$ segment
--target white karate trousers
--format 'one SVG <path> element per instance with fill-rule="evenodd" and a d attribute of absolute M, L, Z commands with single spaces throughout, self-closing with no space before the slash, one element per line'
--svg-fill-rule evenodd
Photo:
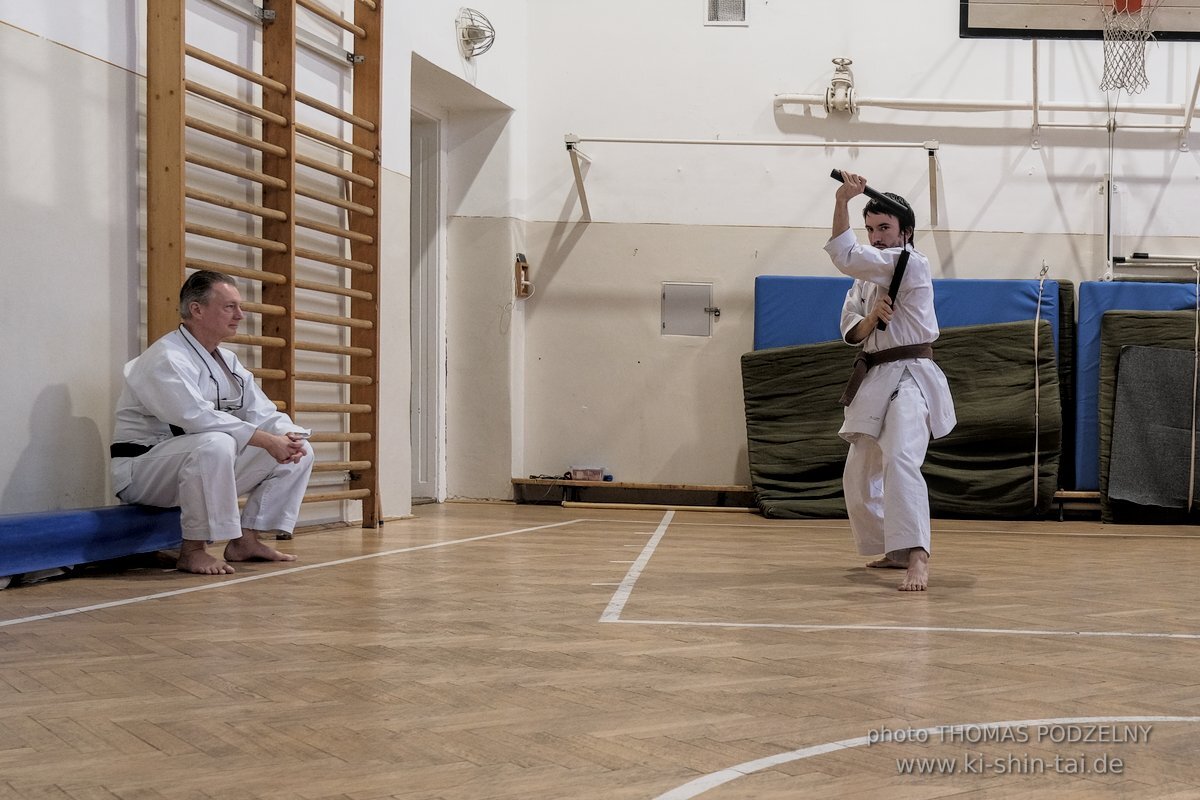
<path fill-rule="evenodd" d="M 885 415 L 878 439 L 860 433 L 851 444 L 844 469 L 843 486 L 850 524 L 859 555 L 889 554 L 917 547 L 930 551 L 930 517 L 927 485 L 921 471 L 931 434 L 928 404 L 915 381 L 906 369 Z M 906 553 L 898 553 L 900 561 L 907 563 Z"/>
<path fill-rule="evenodd" d="M 241 537 L 242 529 L 293 532 L 313 463 L 313 455 L 309 445 L 301 462 L 280 464 L 264 449 L 248 445 L 239 455 L 234 439 L 225 433 L 199 433 L 175 437 L 157 445 L 150 451 L 132 460 L 132 483 L 118 495 L 123 502 L 164 507 L 181 506 L 182 537 L 187 540 L 224 541 Z M 238 496 L 249 493 L 245 508 L 239 513 Z"/>

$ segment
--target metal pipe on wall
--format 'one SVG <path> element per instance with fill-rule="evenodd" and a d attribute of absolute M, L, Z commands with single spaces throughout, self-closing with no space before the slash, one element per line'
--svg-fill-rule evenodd
<path fill-rule="evenodd" d="M 716 145 L 735 146 L 851 148 L 895 148 L 924 149 L 928 152 L 930 193 L 930 215 L 931 227 L 938 224 L 936 185 L 936 154 L 941 144 L 935 140 L 920 142 L 850 142 L 767 140 L 683 139 L 606 137 L 583 137 L 573 134 L 566 134 L 564 139 L 571 162 L 584 221 L 591 221 L 591 214 L 578 158 L 582 158 L 590 163 L 591 159 L 578 150 L 578 145 L 584 142 L 634 144 L 660 144 L 710 146 Z"/>
<path fill-rule="evenodd" d="M 1111 110 L 1105 105 L 1075 101 L 1044 101 L 1035 105 L 1032 100 L 984 100 L 912 98 L 873 98 L 856 96 L 856 106 L 861 107 L 877 107 L 898 110 L 952 111 L 967 112 L 1031 111 L 1035 109 L 1047 111 L 1107 113 Z M 1189 110 L 1182 104 L 1145 104 L 1124 106 L 1120 110 L 1129 113 L 1169 116 L 1185 116 Z M 788 94 L 776 94 L 774 101 L 776 106 L 795 104 L 824 106 L 825 98 L 820 95 Z"/>

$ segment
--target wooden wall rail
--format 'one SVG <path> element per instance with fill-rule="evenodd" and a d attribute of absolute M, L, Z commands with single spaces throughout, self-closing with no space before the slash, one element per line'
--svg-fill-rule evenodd
<path fill-rule="evenodd" d="M 363 28 L 345 20 L 316 0 L 296 0 L 298 5 L 349 32 L 359 38 L 364 38 L 368 35 Z"/>
<path fill-rule="evenodd" d="M 244 135 L 221 126 L 209 123 L 194 117 L 188 116 L 184 118 L 186 127 L 201 131 L 226 140 L 236 144 L 255 149 L 280 157 L 286 157 L 287 152 L 284 148 L 273 145 L 256 138 Z"/>
<path fill-rule="evenodd" d="M 363 290 L 355 289 L 351 287 L 343 287 L 299 279 L 295 281 L 296 288 L 325 293 L 345 296 L 359 299 L 370 300 L 374 297 L 373 293 Z"/>
<path fill-rule="evenodd" d="M 288 118 L 250 103 L 242 101 L 232 96 L 189 80 L 184 82 L 187 91 L 225 106 L 259 118 L 265 121 L 281 126 L 288 126 Z"/>
<path fill-rule="evenodd" d="M 342 169 L 326 163 L 300 155 L 296 160 L 298 164 L 353 183 L 370 187 L 374 185 L 371 180 L 347 170 Z"/>
<path fill-rule="evenodd" d="M 375 159 L 375 152 L 366 148 L 343 140 L 310 127 L 298 123 L 294 126 L 297 134 L 302 135 L 328 146 L 333 147 L 363 158 Z"/>
<path fill-rule="evenodd" d="M 271 21 L 246 21 L 248 35 L 261 43 L 261 64 L 245 64 L 186 41 L 185 4 L 202 4 L 210 0 L 155 0 L 147 5 L 147 203 L 148 207 L 147 332 L 151 342 L 178 325 L 178 288 L 189 270 L 212 269 L 245 281 L 243 309 L 255 324 L 228 342 L 249 349 L 246 361 L 270 398 L 315 432 L 310 439 L 318 458 L 306 503 L 361 501 L 364 527 L 379 525 L 378 390 L 378 204 L 382 47 L 382 0 L 270 0 Z M 314 33 L 331 26 L 354 39 L 354 52 L 347 62 L 348 104 L 329 103 L 303 91 L 305 80 L 314 78 L 297 67 L 297 33 L 310 45 Z M 349 140 L 297 122 L 297 109 L 318 113 L 349 129 Z M 312 143 L 331 149 L 327 158 L 315 156 Z M 324 41 L 334 51 L 343 44 Z"/>
<path fill-rule="evenodd" d="M 219 57 L 211 53 L 189 45 L 185 45 L 185 54 L 190 56 L 242 78 L 279 93 L 286 94 L 288 90 L 287 85 L 271 79 L 265 76 Z"/>
<path fill-rule="evenodd" d="M 215 195 L 186 187 L 185 194 L 187 198 L 258 216 L 282 221 L 286 221 L 286 213 L 277 210 L 235 200 L 227 197 Z"/>
<path fill-rule="evenodd" d="M 369 236 L 352 231 L 339 229 L 316 221 L 300 217 L 297 217 L 295 223 L 297 226 L 327 234 L 333 236 L 363 242 L 370 243 L 374 240 Z"/>

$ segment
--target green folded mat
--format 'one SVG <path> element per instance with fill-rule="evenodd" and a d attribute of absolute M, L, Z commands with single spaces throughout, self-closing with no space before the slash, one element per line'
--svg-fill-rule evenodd
<path fill-rule="evenodd" d="M 1035 391 L 1033 321 L 946 328 L 935 345 L 936 359 L 948 378 L 959 423 L 950 435 L 931 442 L 923 471 L 928 482 L 932 517 L 1022 518 L 1048 513 L 1057 487 L 1062 435 L 1061 401 L 1050 322 L 1042 321 L 1038 327 L 1040 387 Z M 843 408 L 837 403 L 857 350 L 838 341 L 757 351 L 742 355 L 742 369 L 751 479 L 763 515 L 778 518 L 830 518 L 846 516 L 840 479 L 848 446 L 837 434 L 843 420 Z M 1039 450 L 1036 504 L 1034 499 L 1035 439 Z"/>

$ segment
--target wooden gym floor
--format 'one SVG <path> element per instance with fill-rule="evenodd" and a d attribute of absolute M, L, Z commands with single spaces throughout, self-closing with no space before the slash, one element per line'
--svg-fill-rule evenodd
<path fill-rule="evenodd" d="M 416 517 L 372 531 L 341 529 L 300 534 L 286 546 L 302 558 L 294 565 L 242 565 L 235 576 L 201 579 L 150 563 L 0 591 L 0 798 L 348 798 L 971 798 L 1200 797 L 1200 601 L 1200 539 L 1190 528 L 1104 526 L 1093 522 L 935 521 L 932 590 L 921 595 L 895 592 L 898 572 L 862 569 L 844 521 L 769 521 L 752 514 L 607 510 L 490 504 L 417 507 Z"/>

